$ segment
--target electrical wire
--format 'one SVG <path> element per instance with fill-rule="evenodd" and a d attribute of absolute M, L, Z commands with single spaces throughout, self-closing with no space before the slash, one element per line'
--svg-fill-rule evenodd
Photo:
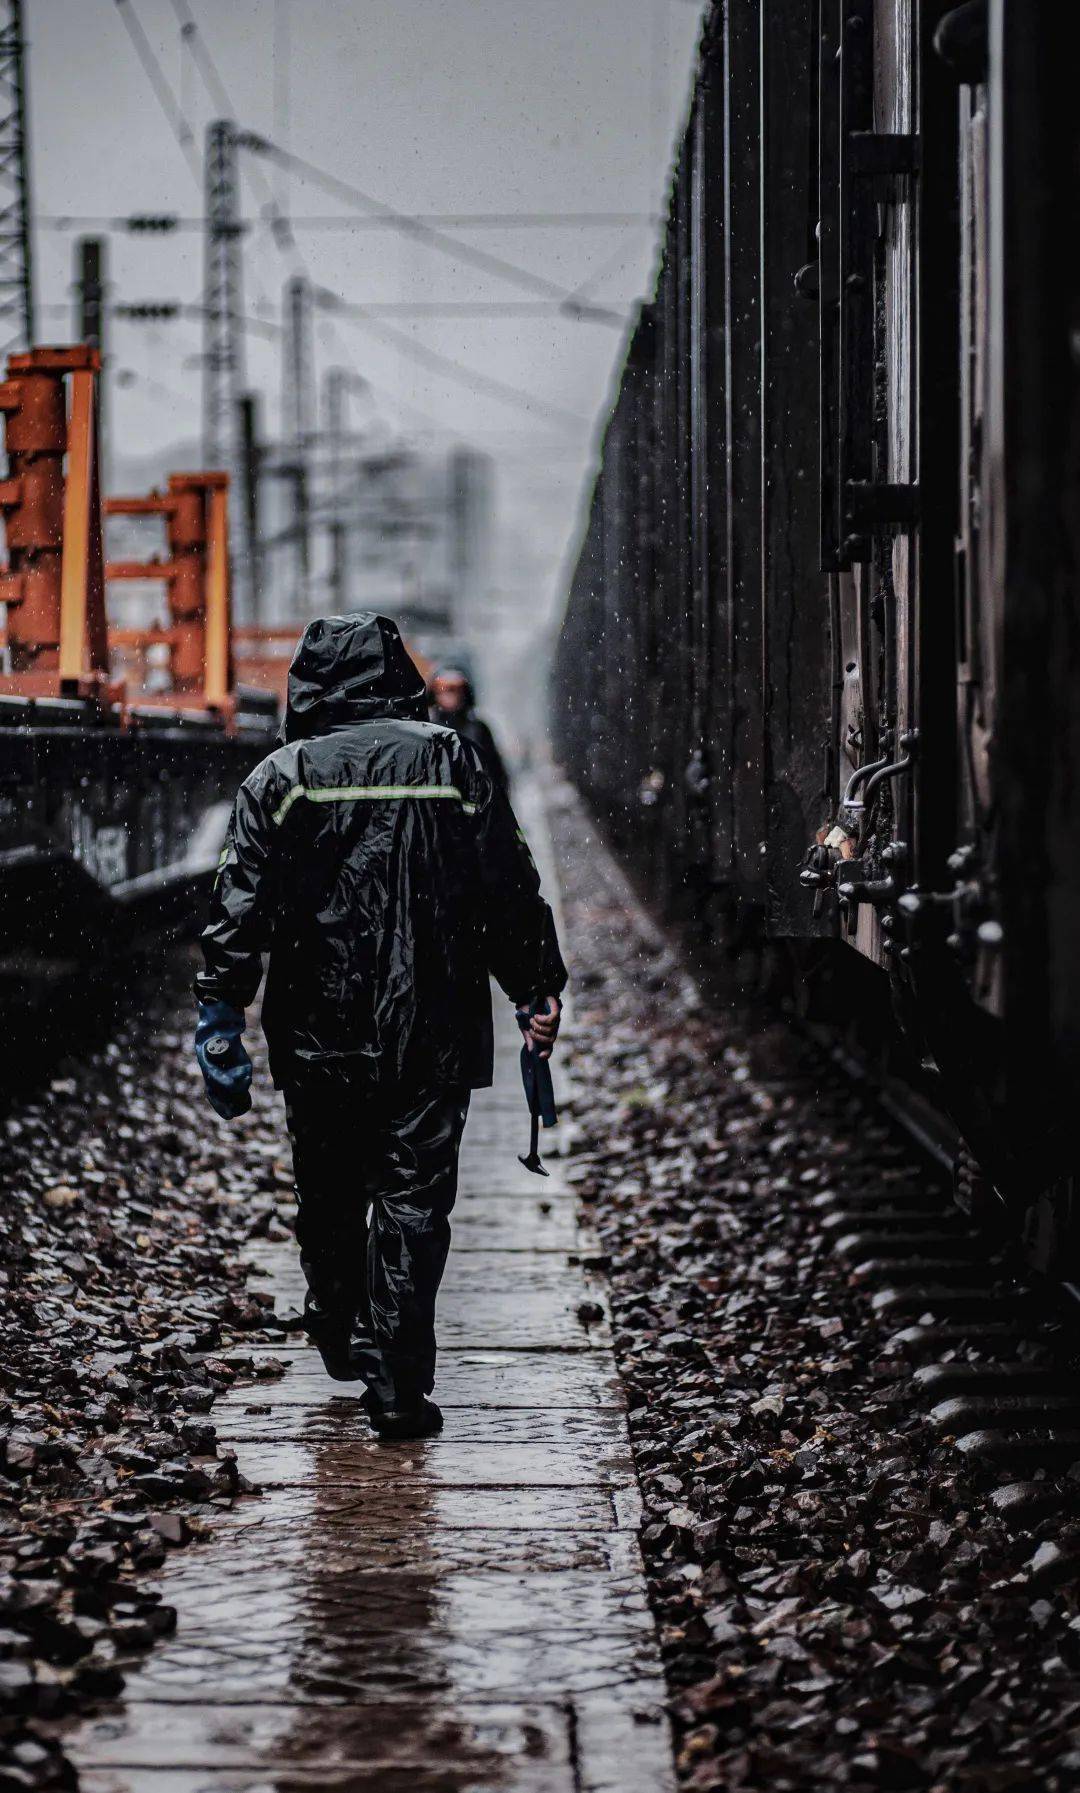
<path fill-rule="evenodd" d="M 288 221 L 256 162 L 246 159 L 241 165 L 241 173 L 257 191 L 261 189 L 264 215 L 268 219 L 275 248 L 288 259 L 295 275 L 300 275 L 311 285 L 310 269 L 296 243 Z M 236 116 L 230 95 L 187 0 L 171 0 L 172 8 L 192 46 L 192 54 L 208 92 L 215 103 L 231 117 Z M 336 336 L 337 351 L 356 372 L 351 351 L 341 338 Z M 238 134 L 238 141 L 243 141 L 243 134 Z"/>
<path fill-rule="evenodd" d="M 253 134 L 238 133 L 238 140 L 255 153 L 270 154 L 281 166 L 298 168 L 331 184 L 339 195 L 400 226 L 413 238 L 438 251 L 524 285 L 567 308 L 569 316 L 624 327 L 626 318 L 606 308 L 592 306 L 551 282 L 441 232 L 408 219 L 388 205 Z M 289 230 L 286 245 L 299 262 L 322 310 L 343 311 L 349 318 L 430 370 L 495 399 L 573 426 L 588 422 L 562 407 L 537 398 L 421 344 L 407 334 L 379 322 L 361 307 L 347 307 L 324 289 L 314 288 L 307 267 Z M 214 102 L 232 114 L 231 99 L 186 0 L 170 0 L 174 13 L 191 38 L 192 53 Z M 271 215 L 279 216 L 275 198 L 270 194 Z M 272 226 L 275 243 L 284 247 L 277 228 Z M 353 359 L 346 347 L 345 357 L 353 366 Z"/>
<path fill-rule="evenodd" d="M 193 60 L 209 96 L 220 112 L 231 120 L 237 116 L 231 96 L 212 55 L 203 33 L 187 0 L 171 0 L 172 9 L 179 23 Z M 252 185 L 262 190 L 264 213 L 269 221 L 279 248 L 291 246 L 291 232 L 269 185 L 256 164 L 245 171 Z"/>
<path fill-rule="evenodd" d="M 184 39 L 209 95 L 215 104 L 223 113 L 231 116 L 232 110 L 229 96 L 211 55 L 202 38 L 197 22 L 185 0 L 171 0 L 172 9 L 178 20 Z"/>
<path fill-rule="evenodd" d="M 463 229 L 518 229 L 608 228 L 631 229 L 663 223 L 662 215 L 645 212 L 492 212 L 484 213 L 404 213 L 399 216 L 419 225 Z M 318 230 L 345 229 L 351 231 L 401 228 L 397 218 L 355 213 L 340 214 L 291 214 L 288 221 L 291 228 Z M 61 230 L 94 229 L 130 230 L 129 218 L 114 215 L 38 214 L 35 222 L 42 228 Z M 202 231 L 207 224 L 204 216 L 190 215 L 169 215 L 168 229 Z M 245 230 L 272 222 L 264 216 L 239 221 Z"/>
<path fill-rule="evenodd" d="M 590 295 L 607 276 L 621 269 L 632 246 L 624 239 L 601 265 L 574 289 L 567 304 L 572 306 L 574 315 L 580 315 L 582 307 L 591 302 Z"/>
<path fill-rule="evenodd" d="M 580 305 L 571 291 L 513 263 L 468 244 L 425 222 L 420 215 L 407 215 L 257 133 L 237 131 L 238 144 L 320 184 L 382 224 L 400 230 L 434 250 L 518 284 L 560 305 Z M 362 307 L 348 305 L 330 291 L 311 286 L 319 307 L 367 330 L 369 334 L 408 355 L 425 368 L 489 396 L 575 428 L 588 426 L 588 419 L 421 344 L 408 334 L 374 317 Z M 192 133 L 133 8 L 132 0 L 113 0 L 168 123 L 200 187 L 203 173 L 192 140 Z M 186 0 L 171 0 L 199 73 L 215 103 L 232 115 L 230 96 Z M 283 333 L 283 326 L 245 315 L 238 320 L 243 329 L 277 340 Z M 292 254 L 310 284 L 310 273 L 291 236 L 274 230 L 276 246 Z M 618 314 L 587 306 L 584 313 L 623 327 L 625 320 Z M 202 305 L 182 305 L 185 316 L 204 316 Z M 278 209 L 267 188 L 272 227 Z M 346 347 L 345 356 L 352 366 L 352 357 Z"/>
<path fill-rule="evenodd" d="M 200 188 L 202 184 L 202 170 L 191 127 L 179 105 L 130 0 L 114 0 L 115 7 L 172 132 L 193 176 Z"/>
<path fill-rule="evenodd" d="M 186 0 L 171 0 L 172 9 L 180 26 L 182 41 L 186 44 L 192 61 L 207 93 L 217 111 L 230 120 L 236 116 L 231 97 L 199 25 Z M 287 227 L 282 231 L 282 221 L 271 190 L 258 169 L 248 162 L 241 166 L 241 173 L 253 186 L 262 190 L 264 212 L 267 216 L 276 246 L 280 249 L 295 247 Z M 256 280 L 256 301 L 265 304 L 269 302 Z"/>
<path fill-rule="evenodd" d="M 138 386 L 166 400 L 171 404 L 187 407 L 190 403 L 190 393 L 177 390 L 160 381 L 155 377 L 127 367 L 117 368 L 114 375 L 114 383 L 119 390 L 130 390 L 132 386 Z"/>
<path fill-rule="evenodd" d="M 291 45 L 290 29 L 289 0 L 274 0 L 271 61 L 272 65 L 272 114 L 275 136 L 285 142 L 290 138 Z M 290 190 L 288 176 L 279 171 L 276 198 L 278 212 L 288 217 L 290 212 Z"/>
<path fill-rule="evenodd" d="M 570 289 L 426 223 L 417 214 L 406 214 L 304 158 L 284 149 L 256 133 L 242 132 L 239 139 L 253 154 L 260 154 L 292 171 L 306 176 L 351 205 L 380 218 L 413 239 L 459 263 L 465 263 L 542 296 L 562 302 L 573 298 Z M 623 319 L 613 315 L 611 321 L 621 328 Z"/>
<path fill-rule="evenodd" d="M 407 333 L 371 316 L 364 308 L 344 301 L 327 289 L 314 287 L 313 296 L 315 304 L 363 328 L 376 338 L 404 352 L 426 368 L 465 385 L 473 390 L 573 427 L 588 427 L 590 420 L 561 406 L 539 398 L 493 376 L 472 368 L 421 343 Z"/>

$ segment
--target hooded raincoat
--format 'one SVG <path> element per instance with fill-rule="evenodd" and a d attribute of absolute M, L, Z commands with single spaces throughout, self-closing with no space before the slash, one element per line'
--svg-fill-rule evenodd
<path fill-rule="evenodd" d="M 317 1066 L 340 1067 L 367 1087 L 483 1087 L 492 1077 L 491 973 L 513 1001 L 561 990 L 567 980 L 553 924 L 525 838 L 476 747 L 451 729 L 428 723 L 425 685 L 390 621 L 371 612 L 316 620 L 306 628 L 290 668 L 283 743 L 255 769 L 239 790 L 202 943 L 205 967 L 196 980 L 200 999 L 247 1007 L 259 987 L 264 952 L 270 955 L 262 1018 L 275 1082 L 283 1085 Z"/>
<path fill-rule="evenodd" d="M 479 749 L 482 761 L 497 785 L 508 791 L 510 782 L 507 770 L 490 727 L 476 711 L 474 694 L 471 681 L 462 674 L 458 674 L 464 681 L 464 706 L 458 711 L 442 711 L 437 704 L 433 704 L 430 712 L 431 720 L 448 728 L 471 742 Z M 449 672 L 450 668 L 440 668 L 435 675 L 436 679 Z"/>

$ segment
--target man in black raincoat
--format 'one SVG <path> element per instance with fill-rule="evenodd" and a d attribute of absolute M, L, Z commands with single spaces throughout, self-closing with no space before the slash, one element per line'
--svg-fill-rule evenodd
<path fill-rule="evenodd" d="M 240 786 L 204 935 L 197 1048 L 212 1103 L 224 1115 L 247 1108 L 250 1067 L 239 1036 L 270 952 L 262 1016 L 274 1082 L 284 1090 L 298 1196 L 297 1235 L 307 1284 L 306 1324 L 332 1376 L 365 1381 L 371 1422 L 383 1437 L 414 1437 L 439 1429 L 441 1417 L 433 1402 L 435 1299 L 448 1250 L 459 1146 L 471 1090 L 491 1083 L 493 1051 L 489 972 L 518 1007 L 538 1006 L 531 1040 L 545 1057 L 554 1044 L 566 971 L 528 847 L 505 797 L 470 741 L 428 721 L 425 685 L 389 619 L 364 612 L 310 623 L 291 664 L 283 742 Z"/>
<path fill-rule="evenodd" d="M 432 697 L 431 720 L 454 730 L 479 748 L 483 762 L 497 784 L 505 789 L 509 789 L 509 777 L 491 729 L 475 708 L 475 696 L 471 681 L 462 670 L 444 665 L 437 670 L 432 683 Z"/>

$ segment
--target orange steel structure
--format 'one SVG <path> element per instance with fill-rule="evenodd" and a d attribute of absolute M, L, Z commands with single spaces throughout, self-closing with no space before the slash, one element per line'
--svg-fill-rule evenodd
<path fill-rule="evenodd" d="M 7 378 L 0 386 L 0 405 L 9 463 L 7 476 L 0 484 L 0 504 L 8 545 L 8 565 L 0 571 L 0 600 L 7 605 L 7 641 L 11 673 L 0 677 L 0 690 L 28 695 L 114 695 L 108 691 L 108 658 L 97 446 L 96 379 L 100 363 L 96 349 L 78 346 L 69 348 L 38 348 L 9 357 Z"/>
<path fill-rule="evenodd" d="M 28 697 L 94 698 L 125 728 L 149 709 L 200 709 L 232 730 L 236 698 L 228 545 L 228 475 L 218 471 L 172 474 L 166 491 L 102 501 L 99 488 L 96 389 L 100 358 L 96 348 L 78 346 L 36 349 L 11 356 L 0 399 L 8 468 L 0 488 L 9 562 L 0 568 L 0 602 L 6 605 L 7 626 L 0 643 L 7 651 L 7 667 L 0 672 L 0 694 Z M 160 579 L 167 590 L 168 622 L 146 629 L 108 628 L 106 606 L 108 582 Z M 156 516 L 164 521 L 168 554 L 143 561 L 103 561 L 103 515 Z M 251 682 L 276 692 L 283 687 L 285 664 L 273 651 L 296 640 L 298 629 L 240 630 Z M 158 644 L 168 648 L 169 691 L 135 691 L 111 673 L 110 650 L 145 664 L 147 651 Z"/>
<path fill-rule="evenodd" d="M 234 684 L 230 622 L 227 507 L 228 475 L 222 472 L 171 474 L 166 493 L 155 491 L 146 496 L 109 498 L 105 505 L 106 515 L 157 516 L 164 520 L 169 551 L 166 559 L 109 562 L 104 570 L 107 582 L 158 579 L 166 583 L 170 621 L 166 628 L 109 631 L 109 645 L 139 652 L 160 643 L 168 646 L 171 691 L 155 694 L 153 702 L 189 707 L 198 693 L 206 707 L 224 712 L 232 702 Z"/>
<path fill-rule="evenodd" d="M 284 709 L 289 663 L 301 633 L 301 626 L 284 624 L 275 626 L 241 626 L 234 629 L 233 636 L 238 676 L 242 677 L 245 688 L 250 687 L 272 694 L 277 700 L 280 707 Z"/>
<path fill-rule="evenodd" d="M 232 733 L 235 721 L 237 660 L 248 686 L 284 701 L 289 658 L 300 633 L 300 625 L 232 629 L 228 543 L 228 474 L 218 471 L 171 474 L 165 492 L 101 500 L 99 479 L 96 383 L 101 359 L 95 347 L 38 347 L 9 357 L 6 381 L 0 383 L 0 414 L 9 464 L 0 491 L 9 562 L 0 568 L 0 603 L 6 605 L 7 627 L 0 635 L 8 666 L 0 671 L 0 696 L 85 698 L 107 708 L 120 727 L 136 726 L 148 711 L 200 711 Z M 108 628 L 106 605 L 108 583 L 151 580 L 164 583 L 168 620 L 150 628 Z M 104 516 L 157 517 L 164 522 L 167 552 L 144 560 L 104 561 L 102 521 Z M 158 646 L 168 649 L 169 690 L 144 690 L 148 652 Z M 116 677 L 109 650 L 127 660 L 126 677 Z M 413 655 L 426 678 L 431 672 L 419 655 Z"/>

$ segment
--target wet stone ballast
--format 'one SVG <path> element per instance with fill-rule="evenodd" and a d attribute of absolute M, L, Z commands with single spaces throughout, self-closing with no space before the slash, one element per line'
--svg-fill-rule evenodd
<path fill-rule="evenodd" d="M 174 1626 L 175 1614 L 150 1583 L 169 1552 L 198 1546 L 205 1516 L 258 1495 L 233 1453 L 218 1449 L 213 1412 L 215 1395 L 247 1376 L 273 1383 L 280 1369 L 266 1347 L 286 1338 L 290 1327 L 249 1277 L 239 1255 L 248 1241 L 285 1232 L 291 1213 L 291 1171 L 274 1094 L 264 1078 L 239 1151 L 227 1128 L 207 1111 L 187 1032 L 191 968 L 182 955 L 138 992 L 138 1020 L 121 1027 L 107 1044 L 73 1053 L 33 1093 L 13 1098 L 0 1117 L 3 1144 L 0 1237 L 0 1788 L 75 1786 L 62 1741 L 70 1720 L 122 1692 L 126 1672 Z M 255 1364 L 246 1349 L 263 1346 Z"/>
<path fill-rule="evenodd" d="M 924 1332 L 953 1378 L 979 1374 L 983 1352 L 958 1318 L 944 1325 L 896 1300 L 886 1272 L 863 1275 L 827 1224 L 838 1199 L 928 1207 L 944 1194 L 914 1150 L 786 1019 L 754 1005 L 706 1005 L 671 947 L 647 920 L 576 800 L 564 788 L 554 805 L 569 957 L 577 996 L 566 1052 L 574 1080 L 570 1177 L 595 1229 L 610 1285 L 613 1334 L 645 1509 L 641 1538 L 667 1678 L 681 1784 L 702 1793 L 738 1788 L 1068 1788 L 1080 1774 L 1080 1541 L 1075 1523 L 1076 1474 L 1062 1457 L 1010 1484 L 1009 1461 L 981 1463 L 958 1449 L 943 1410 L 929 1420 L 907 1352 Z M 990 1325 L 1018 1380 L 1029 1376 L 1043 1346 L 1039 1324 L 1022 1317 Z"/>

